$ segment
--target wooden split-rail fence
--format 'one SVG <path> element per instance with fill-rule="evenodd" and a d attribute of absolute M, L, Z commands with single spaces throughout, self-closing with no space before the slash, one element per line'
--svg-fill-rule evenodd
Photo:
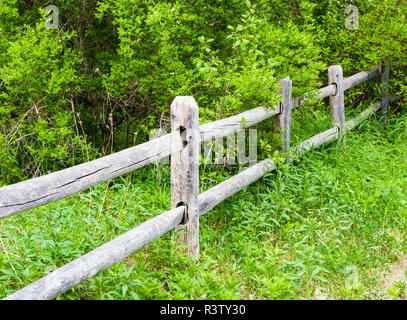
<path fill-rule="evenodd" d="M 252 166 L 206 191 L 199 195 L 199 157 L 200 143 L 229 136 L 269 118 L 273 117 L 273 130 L 281 136 L 281 150 L 288 154 L 287 161 L 311 149 L 337 139 L 360 124 L 362 120 L 379 110 L 386 117 L 388 106 L 401 97 L 388 95 L 389 67 L 383 63 L 367 71 L 361 72 L 344 79 L 341 65 L 331 66 L 328 72 L 329 85 L 316 91 L 316 99 L 329 98 L 332 128 L 307 139 L 294 148 L 290 148 L 291 111 L 301 106 L 308 97 L 292 99 L 292 83 L 288 77 L 280 80 L 282 101 L 277 105 L 270 107 L 259 107 L 228 118 L 205 124 L 199 126 L 198 107 L 193 97 L 176 97 L 171 106 L 171 122 L 172 132 L 156 139 L 95 160 L 25 181 L 0 188 L 0 218 L 5 218 L 56 201 L 87 189 L 100 183 L 156 162 L 171 155 L 171 209 L 155 217 L 67 264 L 5 298 L 9 300 L 20 299 L 52 299 L 126 258 L 161 236 L 175 228 L 178 235 L 178 241 L 184 244 L 189 256 L 197 258 L 199 254 L 199 217 L 209 211 L 222 201 L 241 190 L 276 168 L 275 162 L 268 158 Z M 344 106 L 344 91 L 376 76 L 380 81 L 382 101 L 374 104 L 352 120 L 345 121 Z"/>

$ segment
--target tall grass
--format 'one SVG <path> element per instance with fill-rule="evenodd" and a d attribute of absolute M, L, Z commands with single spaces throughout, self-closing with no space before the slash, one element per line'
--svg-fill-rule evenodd
<path fill-rule="evenodd" d="M 385 127 L 374 117 L 346 136 L 346 144 L 330 145 L 312 151 L 294 164 L 287 164 L 223 202 L 200 219 L 200 240 L 201 252 L 199 264 L 191 263 L 166 235 L 135 254 L 84 283 L 73 288 L 57 299 L 314 299 L 320 294 L 333 298 L 352 299 L 377 298 L 381 272 L 406 250 L 407 192 L 407 115 L 400 114 L 392 117 Z M 0 229 L 0 297 L 6 296 L 169 208 L 170 198 L 169 166 L 151 166 L 119 178 L 92 188 L 91 199 L 88 191 L 25 213 L 1 220 Z M 299 141 L 329 127 L 329 115 L 324 111 L 310 110 L 303 121 L 294 118 L 293 140 Z M 201 179 L 201 189 L 206 190 L 235 172 L 230 173 L 224 168 L 207 168 Z"/>

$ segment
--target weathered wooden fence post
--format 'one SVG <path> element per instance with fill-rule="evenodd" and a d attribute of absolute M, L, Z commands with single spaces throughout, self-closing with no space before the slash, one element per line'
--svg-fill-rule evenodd
<path fill-rule="evenodd" d="M 273 117 L 273 133 L 280 134 L 281 144 L 278 148 L 281 151 L 286 151 L 290 148 L 291 126 L 291 113 L 293 105 L 292 96 L 292 81 L 287 77 L 279 81 L 281 87 L 280 92 L 284 99 L 280 103 L 280 112 L 277 116 Z"/>
<path fill-rule="evenodd" d="M 387 115 L 389 103 L 389 98 L 388 94 L 389 86 L 389 82 L 390 70 L 388 62 L 386 62 L 382 64 L 382 66 L 380 80 L 381 98 L 382 96 L 381 105 L 381 113 L 384 123 L 387 119 Z"/>
<path fill-rule="evenodd" d="M 186 205 L 185 215 L 182 224 L 176 227 L 176 231 L 178 236 L 178 244 L 186 244 L 187 248 L 184 249 L 189 257 L 199 258 L 199 204 L 198 200 L 199 188 L 199 161 L 200 139 L 198 107 L 193 97 L 187 96 L 180 96 L 175 98 L 171 106 L 171 128 L 173 132 L 178 130 L 184 146 L 182 150 L 171 155 L 171 199 L 172 209 L 181 205 Z"/>
<path fill-rule="evenodd" d="M 328 73 L 329 85 L 333 84 L 336 88 L 335 95 L 331 95 L 329 98 L 330 106 L 330 111 L 332 122 L 333 127 L 337 127 L 339 131 L 339 136 L 341 136 L 345 133 L 344 130 L 345 125 L 344 102 L 344 94 L 343 75 L 343 71 L 340 65 L 329 66 Z"/>

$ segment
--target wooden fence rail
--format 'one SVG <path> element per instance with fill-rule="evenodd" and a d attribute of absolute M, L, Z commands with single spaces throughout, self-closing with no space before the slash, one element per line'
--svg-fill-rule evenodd
<path fill-rule="evenodd" d="M 364 119 L 380 109 L 385 116 L 388 105 L 397 101 L 400 97 L 387 97 L 389 68 L 379 65 L 368 71 L 361 72 L 343 80 L 341 66 L 332 66 L 329 70 L 329 85 L 317 91 L 314 95 L 319 99 L 330 97 L 331 112 L 333 127 L 302 142 L 295 147 L 290 148 L 291 110 L 300 107 L 309 97 L 291 99 L 291 81 L 287 78 L 280 80 L 282 100 L 281 104 L 271 107 L 259 107 L 231 117 L 199 126 L 198 107 L 192 97 L 177 97 L 171 106 L 172 133 L 131 148 L 73 167 L 12 185 L 0 188 L 0 219 L 58 200 L 86 189 L 97 184 L 142 167 L 171 155 L 171 210 L 163 213 L 69 263 L 4 299 L 53 299 L 78 284 L 119 262 L 174 228 L 183 230 L 181 240 L 188 245 L 187 253 L 194 258 L 199 256 L 199 217 L 227 198 L 236 193 L 275 169 L 276 165 L 272 159 L 266 159 L 198 195 L 199 177 L 198 167 L 200 143 L 230 135 L 274 116 L 275 132 L 283 133 L 281 150 L 287 151 L 287 162 L 313 148 L 336 140 L 343 134 L 359 125 Z M 374 77 L 379 77 L 382 85 L 382 101 L 363 111 L 359 116 L 345 122 L 343 98 L 344 91 Z"/>
<path fill-rule="evenodd" d="M 174 132 L 150 141 L 95 160 L 25 181 L 0 188 L 0 218 L 4 218 L 12 215 L 30 210 L 35 208 L 64 198 L 87 189 L 100 183 L 117 177 L 155 162 L 181 150 L 183 146 L 178 138 L 179 133 Z M 248 128 L 269 118 L 280 114 L 280 105 L 269 107 L 258 107 L 234 116 L 199 126 L 202 142 L 230 135 L 243 129 L 241 118 L 245 119 L 244 127 Z M 364 81 L 380 75 L 381 64 L 368 71 L 363 71 L 344 80 L 344 88 L 348 89 Z M 321 99 L 335 94 L 335 85 L 330 85 L 318 90 L 315 99 Z M 299 108 L 308 98 L 295 98 L 291 109 Z"/>
<path fill-rule="evenodd" d="M 179 132 L 173 132 L 147 142 L 98 159 L 22 182 L 0 188 L 0 219 L 38 207 L 67 197 L 103 182 L 138 169 L 162 159 L 176 152 L 181 151 L 183 147 L 182 142 L 179 138 Z M 264 120 L 279 114 L 279 105 L 271 108 L 259 107 L 234 116 L 199 126 L 201 142 L 209 141 L 215 138 L 221 137 L 235 133 L 243 129 L 242 122 L 242 116 L 246 119 L 244 127 L 250 127 Z"/>

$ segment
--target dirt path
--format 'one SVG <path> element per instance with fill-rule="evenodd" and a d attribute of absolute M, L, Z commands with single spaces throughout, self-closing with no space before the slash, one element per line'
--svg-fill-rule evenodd
<path fill-rule="evenodd" d="M 390 300 L 394 298 L 388 293 L 388 289 L 394 288 L 394 284 L 398 281 L 403 281 L 407 283 L 407 279 L 406 275 L 407 271 L 407 256 L 401 256 L 398 261 L 394 262 L 390 267 L 389 271 L 383 274 L 383 279 L 381 282 L 380 288 L 379 295 L 384 297 L 385 300 Z M 406 292 L 404 292 L 398 296 L 397 300 L 406 300 Z"/>
<path fill-rule="evenodd" d="M 401 255 L 397 261 L 389 265 L 388 271 L 378 272 L 377 273 L 373 271 L 373 276 L 377 277 L 378 281 L 376 294 L 374 294 L 367 299 L 378 300 L 394 300 L 394 295 L 389 294 L 389 288 L 395 293 L 397 292 L 397 288 L 394 286 L 397 282 L 401 281 L 405 283 L 405 289 L 400 291 L 398 296 L 397 296 L 396 300 L 407 300 L 407 255 Z M 333 298 L 328 295 L 323 293 L 318 289 L 316 289 L 313 295 L 313 299 L 318 300 L 330 300 Z"/>

